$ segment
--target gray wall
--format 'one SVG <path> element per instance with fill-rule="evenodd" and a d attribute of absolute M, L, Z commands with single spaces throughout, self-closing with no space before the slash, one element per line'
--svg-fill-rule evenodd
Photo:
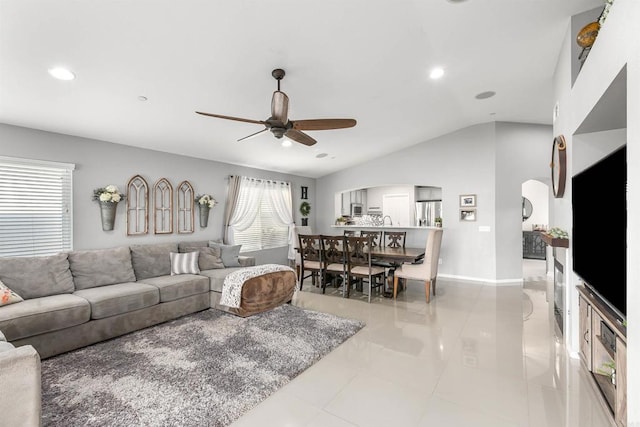
<path fill-rule="evenodd" d="M 521 184 L 528 179 L 537 179 L 548 183 L 550 150 L 552 138 L 549 126 L 493 122 L 465 128 L 349 169 L 323 177 L 318 180 L 137 148 L 83 138 L 0 124 L 1 155 L 73 163 L 77 164 L 74 174 L 74 249 L 87 249 L 178 240 L 195 240 L 216 239 L 222 236 L 223 209 L 227 188 L 227 176 L 237 174 L 290 181 L 294 191 L 294 214 L 299 225 L 300 185 L 309 186 L 309 201 L 312 207 L 309 225 L 318 233 L 334 233 L 332 226 L 335 219 L 335 194 L 349 189 L 389 185 L 428 185 L 442 188 L 444 236 L 441 252 L 442 264 L 439 271 L 442 276 L 494 282 L 507 282 L 521 280 Z M 187 235 L 154 235 L 153 231 L 145 236 L 126 236 L 124 204 L 119 204 L 115 227 L 111 232 L 102 232 L 98 205 L 91 200 L 92 189 L 110 184 L 117 184 L 123 191 L 128 180 L 135 174 L 143 175 L 150 185 L 160 178 L 166 178 L 174 185 L 186 179 L 190 181 L 197 193 L 211 193 L 220 203 L 211 212 L 208 229 L 201 229 L 197 224 L 195 233 Z M 477 194 L 477 222 L 459 222 L 459 198 L 461 194 Z M 286 262 L 286 248 L 254 253 L 260 262 Z M 407 245 L 422 246 L 426 238 L 426 230 L 415 230 L 409 234 Z M 479 232 L 479 226 L 490 227 L 488 232 Z"/>
<path fill-rule="evenodd" d="M 300 186 L 309 186 L 308 196 L 312 209 L 311 219 L 315 205 L 315 180 L 308 178 L 171 154 L 89 139 L 0 124 L 0 155 L 5 156 L 71 163 L 76 165 L 73 183 L 73 237 L 74 249 L 93 249 L 125 245 L 188 240 L 206 240 L 220 238 L 223 234 L 223 216 L 229 175 L 243 175 L 288 181 L 292 183 L 294 217 L 299 225 Z M 125 203 L 120 203 L 117 209 L 114 231 L 102 231 L 98 204 L 91 198 L 93 189 L 115 183 L 124 193 L 128 179 L 137 174 L 143 176 L 151 188 L 159 178 L 167 178 L 174 187 L 184 180 L 189 180 L 196 193 L 208 193 L 213 195 L 219 203 L 211 210 L 208 228 L 201 229 L 196 215 L 195 232 L 191 234 L 177 234 L 174 220 L 174 234 L 155 235 L 150 221 L 149 234 L 140 236 L 126 236 Z M 287 248 L 279 248 L 252 253 L 260 263 L 273 262 L 286 262 Z"/>
<path fill-rule="evenodd" d="M 439 275 L 465 279 L 496 282 L 512 282 L 522 279 L 521 184 L 530 178 L 548 182 L 552 137 L 550 126 L 492 122 L 468 127 L 371 161 L 318 179 L 316 194 L 318 209 L 315 227 L 321 233 L 336 232 L 331 227 L 335 219 L 334 208 L 335 193 L 348 189 L 377 186 L 410 184 L 442 187 L 444 236 L 441 251 L 442 264 L 439 268 Z M 459 222 L 459 198 L 460 194 L 477 194 L 477 222 Z M 411 230 L 407 242 L 408 246 L 423 246 L 426 238 L 426 230 Z M 489 226 L 489 232 L 478 231 L 480 226 Z"/>
<path fill-rule="evenodd" d="M 495 240 L 500 243 L 496 246 L 496 270 L 498 279 L 506 279 L 514 277 L 521 277 L 522 231 L 521 199 L 522 193 L 522 183 L 530 179 L 535 179 L 551 186 L 550 171 L 551 150 L 553 139 L 550 126 L 504 123 L 496 123 L 496 145 L 495 208 L 497 221 L 495 225 L 496 233 Z"/>

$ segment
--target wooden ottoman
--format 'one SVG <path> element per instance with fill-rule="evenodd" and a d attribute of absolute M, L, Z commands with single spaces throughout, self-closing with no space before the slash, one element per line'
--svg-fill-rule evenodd
<path fill-rule="evenodd" d="M 217 304 L 215 308 L 243 317 L 249 316 L 269 310 L 291 301 L 296 290 L 297 286 L 297 278 L 294 271 L 276 271 L 250 278 L 245 281 L 242 287 L 240 303 L 240 307 L 233 307 Z"/>

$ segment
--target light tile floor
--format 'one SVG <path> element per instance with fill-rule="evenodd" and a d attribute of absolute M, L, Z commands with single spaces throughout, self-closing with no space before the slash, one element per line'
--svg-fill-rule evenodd
<path fill-rule="evenodd" d="M 552 309 L 552 281 L 545 273 L 544 261 L 523 260 L 524 285 L 507 286 L 439 279 L 436 297 L 427 306 L 422 283 L 410 282 L 407 290 L 400 293 L 396 302 L 376 294 L 370 305 L 358 293 L 349 299 L 340 298 L 340 292 L 331 288 L 325 296 L 308 282 L 295 298 L 294 305 L 366 321 L 366 327 L 234 423 L 235 427 L 250 426 L 359 426 L 363 427 L 386 426 L 418 427 L 435 426 L 490 426 L 556 426 L 595 427 L 610 426 L 611 422 L 578 360 L 568 357 L 562 345 L 555 337 Z"/>

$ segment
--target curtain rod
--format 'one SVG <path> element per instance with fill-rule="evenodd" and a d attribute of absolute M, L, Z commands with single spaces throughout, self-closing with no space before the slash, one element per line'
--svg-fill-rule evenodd
<path fill-rule="evenodd" d="M 284 185 L 291 185 L 291 182 L 273 180 L 267 179 L 256 178 L 250 177 L 244 177 L 246 178 L 254 181 L 263 182 L 269 182 L 278 183 Z M 229 178 L 233 178 L 235 176 L 233 175 L 229 175 Z"/>

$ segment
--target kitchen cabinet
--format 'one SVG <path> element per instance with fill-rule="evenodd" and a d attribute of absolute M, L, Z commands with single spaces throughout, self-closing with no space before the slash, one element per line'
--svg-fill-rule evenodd
<path fill-rule="evenodd" d="M 353 190 L 348 192 L 343 192 L 341 195 L 342 200 L 341 209 L 341 215 L 351 215 L 351 205 L 355 203 L 356 204 L 360 204 L 363 208 L 363 212 L 366 212 L 367 198 L 367 189 L 361 189 L 357 190 Z"/>

